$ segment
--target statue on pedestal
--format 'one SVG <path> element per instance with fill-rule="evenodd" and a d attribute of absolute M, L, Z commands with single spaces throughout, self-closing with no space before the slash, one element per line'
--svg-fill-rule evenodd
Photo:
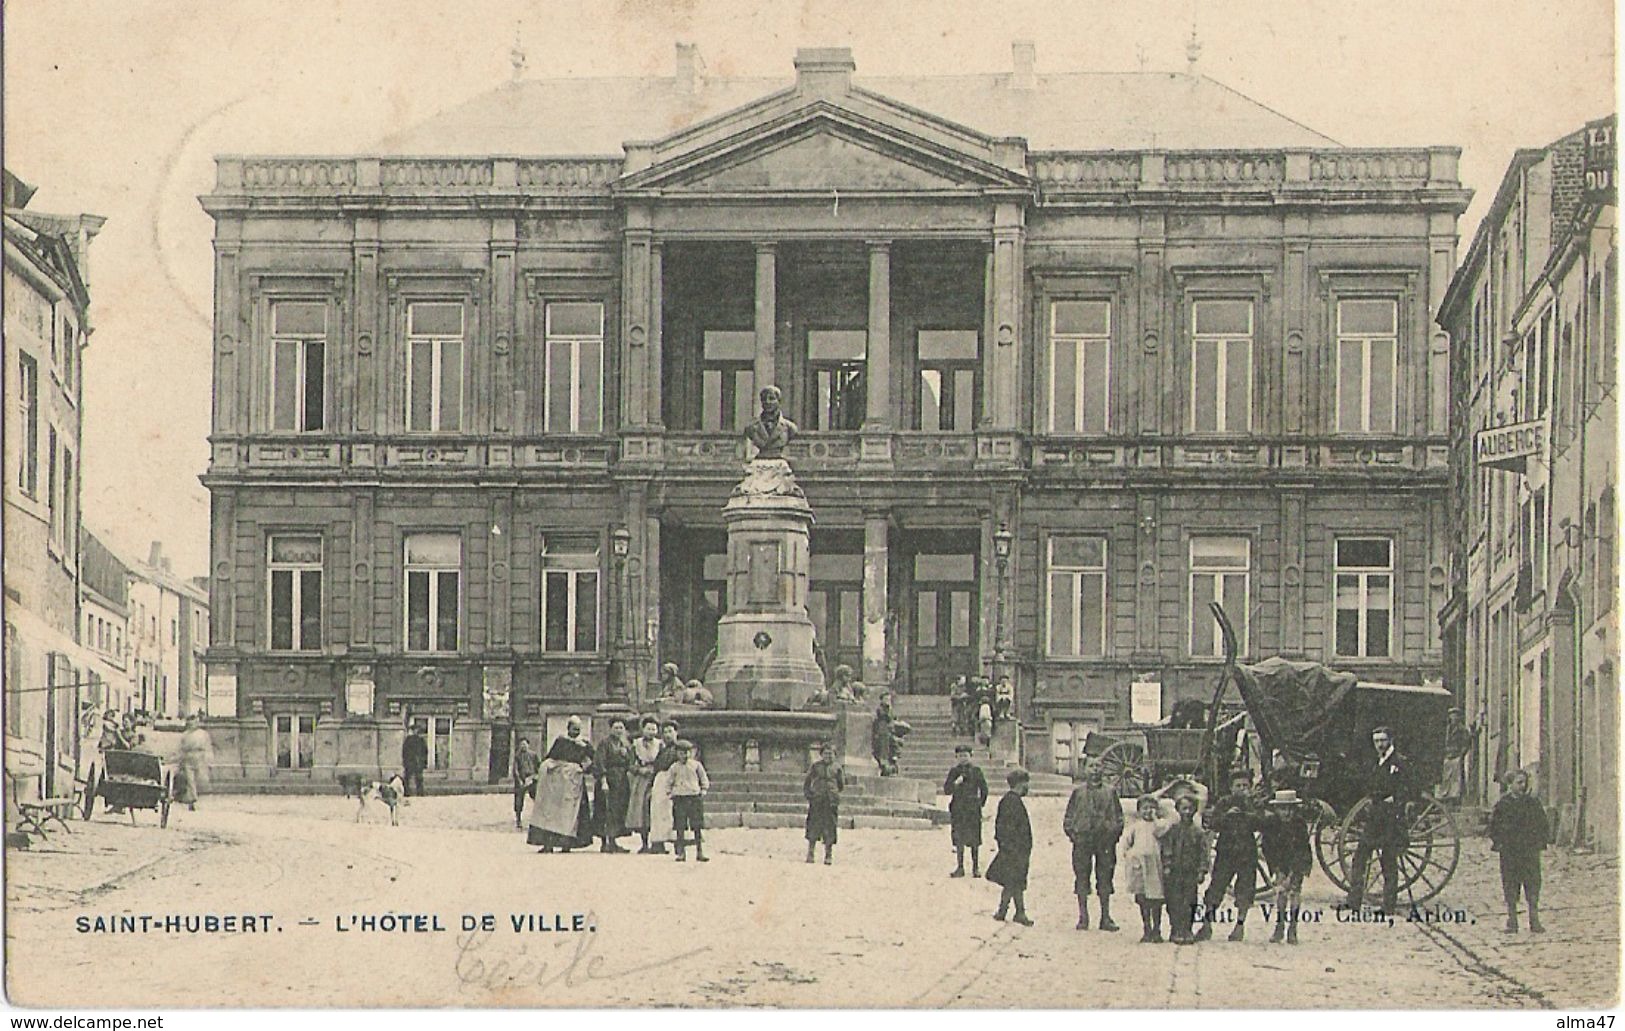
<path fill-rule="evenodd" d="M 794 478 L 784 454 L 786 448 L 799 432 L 797 425 L 783 415 L 781 409 L 782 393 L 776 386 L 767 385 L 760 392 L 761 411 L 758 419 L 745 427 L 744 436 L 756 449 L 756 454 L 747 464 L 746 475 L 734 489 L 733 496 L 759 495 L 804 496 Z"/>

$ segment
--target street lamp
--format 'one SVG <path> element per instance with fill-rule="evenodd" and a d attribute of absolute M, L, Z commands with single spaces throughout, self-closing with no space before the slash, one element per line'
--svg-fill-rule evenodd
<path fill-rule="evenodd" d="M 1005 603 L 1007 572 L 1013 537 L 1006 525 L 1001 523 L 998 530 L 993 534 L 993 542 L 998 574 L 996 601 L 995 654 L 996 658 L 1002 661 L 1005 647 Z"/>
<path fill-rule="evenodd" d="M 621 675 L 615 678 L 623 701 L 630 696 L 628 682 L 629 676 L 635 676 L 635 670 L 629 674 L 625 667 L 624 649 L 628 638 L 627 628 L 630 614 L 630 602 L 626 571 L 627 557 L 630 550 L 631 535 L 625 526 L 613 528 L 610 536 L 611 550 L 616 570 L 615 582 L 617 595 L 615 618 L 615 631 L 617 663 L 621 668 Z"/>

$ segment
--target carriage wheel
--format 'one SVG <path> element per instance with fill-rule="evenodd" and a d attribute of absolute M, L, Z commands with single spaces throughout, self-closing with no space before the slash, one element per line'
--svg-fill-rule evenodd
<path fill-rule="evenodd" d="M 1348 891 L 1347 875 L 1339 858 L 1337 845 L 1341 832 L 1341 821 L 1330 805 L 1320 800 L 1310 802 L 1316 811 L 1312 828 L 1314 851 L 1318 865 L 1340 891 Z"/>
<path fill-rule="evenodd" d="M 1112 785 L 1120 797 L 1136 796 L 1147 790 L 1150 779 L 1144 748 L 1135 742 L 1119 741 L 1110 746 L 1098 759 L 1105 783 Z"/>
<path fill-rule="evenodd" d="M 1427 797 L 1414 805 L 1407 826 L 1406 843 L 1398 855 L 1399 889 L 1414 904 L 1424 903 L 1439 894 L 1451 878 L 1459 862 L 1461 846 L 1459 833 L 1449 812 L 1437 799 Z M 1340 886 L 1347 890 L 1352 880 L 1355 853 L 1363 839 L 1366 819 L 1372 805 L 1368 797 L 1356 805 L 1340 825 L 1337 840 L 1337 860 L 1342 876 Z M 1374 854 L 1366 867 L 1361 898 L 1369 898 L 1374 890 L 1381 891 L 1381 868 Z"/>

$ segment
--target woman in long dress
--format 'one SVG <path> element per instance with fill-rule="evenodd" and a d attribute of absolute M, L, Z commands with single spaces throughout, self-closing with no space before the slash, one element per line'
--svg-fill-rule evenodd
<path fill-rule="evenodd" d="M 625 852 L 617 840 L 626 833 L 625 824 L 630 793 L 630 771 L 633 764 L 633 753 L 631 744 L 627 737 L 625 720 L 619 717 L 610 719 L 610 733 L 597 747 L 597 816 L 602 843 L 601 850 L 605 852 Z"/>
<path fill-rule="evenodd" d="M 659 722 L 654 716 L 646 716 L 641 720 L 639 736 L 632 740 L 633 765 L 629 780 L 629 789 L 625 825 L 628 830 L 638 833 L 641 839 L 640 855 L 651 852 L 650 835 L 652 786 L 656 775 L 655 762 L 661 751 L 662 743 L 659 737 Z"/>
<path fill-rule="evenodd" d="M 650 791 L 650 819 L 649 838 L 651 842 L 651 853 L 666 854 L 666 842 L 674 840 L 673 811 L 669 792 L 671 776 L 670 769 L 678 760 L 676 749 L 679 728 L 674 720 L 665 720 L 661 726 L 661 744 L 652 768 L 655 772 Z"/>
<path fill-rule="evenodd" d="M 567 724 L 566 735 L 555 739 L 544 758 L 538 777 L 536 799 L 527 836 L 528 843 L 540 846 L 540 852 L 565 851 L 591 844 L 592 838 L 590 799 L 587 790 L 587 778 L 593 766 L 592 750 L 581 738 L 583 726 L 579 717 L 571 716 Z"/>
<path fill-rule="evenodd" d="M 212 748 L 208 732 L 203 729 L 197 717 L 193 716 L 187 719 L 179 745 L 179 765 L 176 779 L 177 799 L 194 811 L 200 794 L 207 788 L 209 759 Z"/>

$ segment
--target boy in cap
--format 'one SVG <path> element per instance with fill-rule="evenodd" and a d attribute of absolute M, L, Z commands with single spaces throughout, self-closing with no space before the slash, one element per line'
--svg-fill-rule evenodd
<path fill-rule="evenodd" d="M 1212 873 L 1203 897 L 1201 925 L 1196 934 L 1196 941 L 1211 939 L 1214 914 L 1233 881 L 1236 910 L 1236 923 L 1227 939 L 1234 942 L 1243 941 L 1246 916 L 1255 898 L 1258 851 L 1255 833 L 1261 815 L 1252 793 L 1252 779 L 1249 769 L 1239 768 L 1232 771 L 1229 778 L 1229 793 L 1210 807 L 1211 826 L 1217 833 Z"/>
<path fill-rule="evenodd" d="M 684 831 L 691 831 L 697 862 L 709 862 L 703 851 L 702 837 L 703 821 L 703 797 L 709 788 L 709 781 L 703 765 L 695 758 L 693 744 L 686 739 L 676 742 L 677 760 L 670 769 L 669 796 L 672 802 L 674 835 L 676 840 L 676 862 L 686 861 Z"/>
<path fill-rule="evenodd" d="M 1263 853 L 1273 875 L 1278 878 L 1275 927 L 1269 942 L 1281 943 L 1284 930 L 1286 943 L 1296 945 L 1303 880 L 1311 872 L 1313 861 L 1306 808 L 1293 788 L 1275 791 L 1261 822 Z"/>
<path fill-rule="evenodd" d="M 980 877 L 979 850 L 982 838 L 983 807 L 989 795 L 989 788 L 983 771 L 972 762 L 972 748 L 968 743 L 955 746 L 956 765 L 950 769 L 942 791 L 950 797 L 949 808 L 951 823 L 952 842 L 956 852 L 956 867 L 949 877 L 965 877 L 964 854 L 967 847 L 971 851 L 972 877 Z"/>
<path fill-rule="evenodd" d="M 1109 932 L 1119 930 L 1110 914 L 1110 899 L 1113 892 L 1117 844 L 1124 830 L 1123 814 L 1117 793 L 1104 785 L 1104 775 L 1098 761 L 1091 761 L 1085 771 L 1085 782 L 1074 788 L 1068 802 L 1063 820 L 1063 830 L 1072 843 L 1072 861 L 1079 914 L 1076 929 L 1087 930 L 1091 926 L 1088 904 L 1091 870 L 1100 905 L 1100 930 Z"/>

